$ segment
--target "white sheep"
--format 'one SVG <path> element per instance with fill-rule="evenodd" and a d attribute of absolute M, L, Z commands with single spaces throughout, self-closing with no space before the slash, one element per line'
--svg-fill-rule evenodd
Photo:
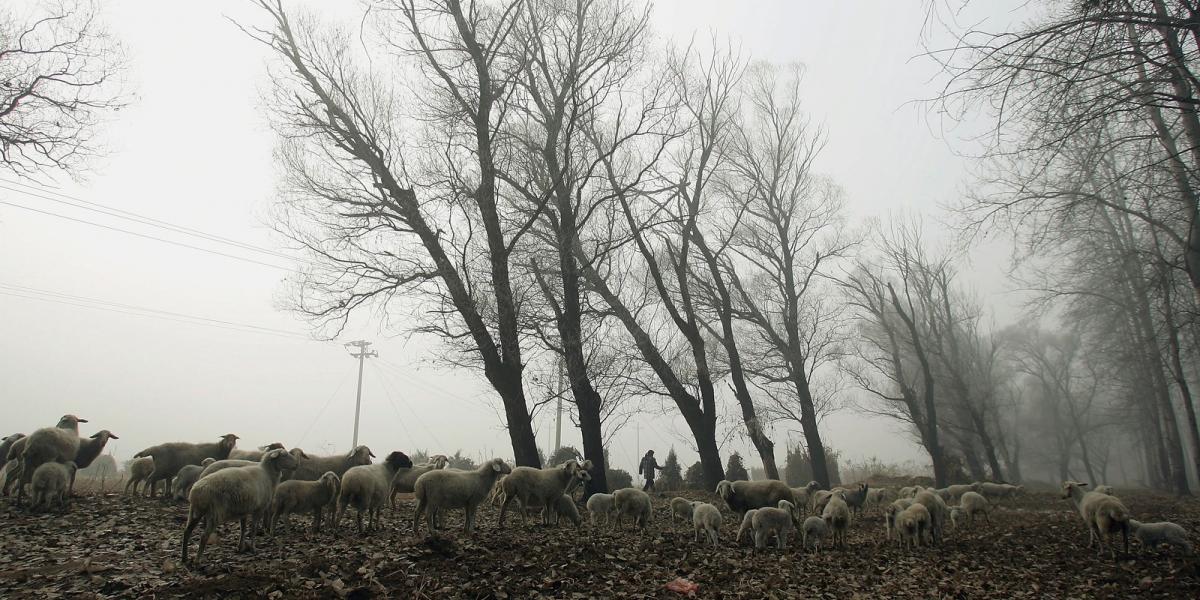
<path fill-rule="evenodd" d="M 613 494 L 617 517 L 617 527 L 619 527 L 624 517 L 632 517 L 632 526 L 639 527 L 645 530 L 652 517 L 652 505 L 649 495 L 640 489 L 632 488 L 617 489 Z"/>
<path fill-rule="evenodd" d="M 276 442 L 251 450 L 233 449 L 229 455 L 228 459 L 245 460 L 250 461 L 255 463 L 259 462 L 266 451 L 285 448 L 284 444 Z"/>
<path fill-rule="evenodd" d="M 346 472 L 354 466 L 371 465 L 371 459 L 376 457 L 366 445 L 360 445 L 345 454 L 325 457 L 321 456 L 310 456 L 298 448 L 292 450 L 293 454 L 299 457 L 298 465 L 292 473 L 285 474 L 285 480 L 297 480 L 316 481 L 326 472 L 331 471 L 343 478 Z"/>
<path fill-rule="evenodd" d="M 1092 491 L 1106 495 L 1115 496 L 1114 490 L 1113 486 L 1107 485 L 1099 485 L 1094 487 Z"/>
<path fill-rule="evenodd" d="M 740 543 L 746 533 L 750 531 L 751 535 L 753 531 L 753 515 L 756 514 L 758 509 L 750 509 L 744 514 L 739 528 L 735 540 L 736 543 Z"/>
<path fill-rule="evenodd" d="M 563 494 L 558 497 L 550 508 L 554 513 L 553 523 L 556 525 L 560 522 L 561 517 L 565 516 L 578 528 L 581 523 L 581 517 L 573 497 L 568 494 Z"/>
<path fill-rule="evenodd" d="M 919 492 L 914 499 L 914 504 L 923 504 L 930 514 L 930 531 L 931 537 L 934 543 L 939 544 L 942 542 L 946 524 L 949 519 L 949 509 L 947 504 L 937 495 L 931 491 L 926 489 Z"/>
<path fill-rule="evenodd" d="M 788 535 L 793 529 L 795 506 L 787 500 L 781 500 L 777 507 L 767 507 L 759 508 L 752 518 L 752 524 L 756 549 L 765 549 L 767 543 L 772 536 L 776 537 L 778 549 L 786 549 Z"/>
<path fill-rule="evenodd" d="M 5 467 L 5 481 L 3 485 L 3 496 L 9 496 L 14 488 L 15 489 L 22 479 L 21 472 L 21 466 L 22 458 L 28 437 L 20 434 L 15 434 L 8 447 L 7 452 L 4 457 L 7 461 Z"/>
<path fill-rule="evenodd" d="M 846 533 L 850 525 L 851 517 L 850 509 L 845 501 L 843 494 L 835 493 L 829 497 L 821 515 L 832 535 L 834 543 L 840 548 L 844 548 L 846 544 Z"/>
<path fill-rule="evenodd" d="M 110 439 L 121 439 L 109 430 L 101 430 L 87 438 L 81 439 L 73 462 L 77 465 L 76 473 L 79 469 L 85 469 L 89 467 L 101 453 Z M 69 494 L 73 494 L 73 487 L 75 480 L 75 472 L 73 472 L 69 488 Z"/>
<path fill-rule="evenodd" d="M 920 503 L 915 502 L 898 514 L 895 519 L 895 526 L 902 546 L 915 548 L 921 546 L 928 536 L 932 534 L 932 519 L 931 514 L 927 507 Z"/>
<path fill-rule="evenodd" d="M 970 484 L 963 484 L 951 485 L 946 488 L 949 496 L 942 496 L 945 501 L 958 500 L 964 494 L 968 492 L 974 492 L 979 493 L 982 488 L 982 483 L 978 482 L 975 482 Z"/>
<path fill-rule="evenodd" d="M 1024 490 L 1023 486 L 1001 483 L 984 482 L 979 484 L 979 488 L 975 490 L 987 498 L 996 500 L 1006 498 L 1013 498 Z"/>
<path fill-rule="evenodd" d="M 776 507 L 781 500 L 785 500 L 795 505 L 795 500 L 792 491 L 785 483 L 775 480 L 737 481 L 733 482 L 722 480 L 716 488 L 716 492 L 734 513 L 740 516 L 746 511 L 753 508 Z"/>
<path fill-rule="evenodd" d="M 242 524 L 238 545 L 238 551 L 253 549 L 256 530 L 272 503 L 274 490 L 280 479 L 283 470 L 295 467 L 296 458 L 284 450 L 278 449 L 265 453 L 258 466 L 224 470 L 195 482 L 189 495 L 189 513 L 182 540 L 181 562 L 186 564 L 188 560 L 188 547 L 193 530 L 203 520 L 204 526 L 195 560 L 199 564 L 208 541 L 222 523 L 238 518 Z"/>
<path fill-rule="evenodd" d="M 532 505 L 545 506 L 550 505 L 563 493 L 569 494 L 579 485 L 591 480 L 592 461 L 588 460 L 581 462 L 570 460 L 558 466 L 544 469 L 529 467 L 516 467 L 502 480 L 501 485 L 505 498 L 501 507 L 499 520 L 501 527 L 505 523 L 508 507 L 515 499 L 518 505 L 524 522 L 528 517 L 527 508 Z M 543 523 L 549 525 L 549 514 L 544 512 Z"/>
<path fill-rule="evenodd" d="M 369 514 L 369 529 L 374 530 L 378 528 L 378 514 L 386 503 L 393 479 L 400 469 L 412 467 L 411 459 L 403 452 L 393 451 L 379 464 L 356 465 L 350 468 L 342 475 L 336 510 L 333 523 L 335 527 L 339 524 L 347 506 L 356 508 L 356 531 L 361 534 L 363 530 L 362 518 L 364 513 Z M 308 480 L 304 478 L 296 478 L 295 481 Z"/>
<path fill-rule="evenodd" d="M 31 508 L 36 509 L 41 507 L 48 511 L 55 502 L 62 509 L 66 508 L 69 484 L 76 470 L 76 465 L 72 463 L 47 462 L 37 467 L 31 480 L 32 494 Z"/>
<path fill-rule="evenodd" d="M 702 533 L 711 541 L 713 547 L 717 547 L 719 542 L 719 532 L 722 522 L 722 517 L 719 509 L 711 504 L 700 502 L 691 502 L 691 517 L 695 534 L 695 541 L 700 541 Z"/>
<path fill-rule="evenodd" d="M 449 457 L 442 455 L 434 455 L 429 457 L 427 463 L 416 465 L 410 468 L 401 469 L 393 479 L 389 503 L 392 507 L 396 507 L 396 496 L 401 493 L 412 493 L 417 479 L 422 475 L 427 472 L 446 468 L 449 464 Z"/>
<path fill-rule="evenodd" d="M 80 442 L 78 424 L 88 421 L 69 414 L 63 416 L 55 427 L 42 428 L 35 431 L 22 441 L 26 444 L 21 455 L 20 478 L 17 500 L 18 505 L 23 502 L 25 486 L 29 484 L 36 469 L 44 463 L 53 462 L 65 463 L 73 461 L 78 451 Z"/>
<path fill-rule="evenodd" d="M 805 487 L 791 488 L 793 495 L 793 502 L 797 507 L 804 506 L 810 506 L 812 494 L 819 489 L 819 484 L 815 481 L 810 481 Z"/>
<path fill-rule="evenodd" d="M 670 502 L 670 506 L 673 528 L 677 519 L 682 519 L 685 523 L 689 521 L 694 521 L 693 516 L 693 508 L 696 503 L 683 497 L 673 497 Z"/>
<path fill-rule="evenodd" d="M 212 457 L 204 459 L 200 465 L 187 465 L 181 468 L 174 478 L 174 482 L 173 497 L 178 500 L 186 500 L 191 488 L 197 480 L 199 480 L 203 472 L 208 465 L 216 461 Z"/>
<path fill-rule="evenodd" d="M 1108 546 L 1111 554 L 1115 560 L 1115 552 L 1109 544 L 1109 535 L 1117 531 L 1122 532 L 1124 540 L 1124 551 L 1128 554 L 1128 542 L 1130 530 L 1130 517 L 1128 509 L 1115 497 L 1095 492 L 1084 492 L 1083 488 L 1089 484 L 1066 480 L 1063 484 L 1063 498 L 1073 502 L 1089 531 L 1089 548 L 1095 543 L 1098 537 L 1101 543 L 1101 553 L 1104 546 Z"/>
<path fill-rule="evenodd" d="M 894 538 L 899 540 L 898 531 L 896 528 L 896 518 L 914 502 L 909 498 L 898 498 L 891 503 L 884 511 L 885 517 L 885 540 L 890 541 Z"/>
<path fill-rule="evenodd" d="M 828 534 L 829 530 L 823 518 L 818 516 L 809 516 L 802 524 L 801 528 L 802 540 L 802 545 L 805 550 L 810 549 L 810 541 L 814 551 L 819 551 L 823 540 Z"/>
<path fill-rule="evenodd" d="M 164 496 L 171 490 L 172 480 L 181 468 L 189 464 L 198 465 L 206 458 L 213 458 L 218 461 L 226 459 L 235 447 L 238 436 L 227 433 L 216 442 L 204 443 L 190 443 L 178 442 L 161 444 L 147 448 L 135 454 L 133 458 L 154 457 L 154 471 L 147 479 L 151 497 L 154 496 L 156 483 L 161 480 L 165 481 Z"/>
<path fill-rule="evenodd" d="M 315 482 L 299 480 L 282 481 L 276 488 L 271 510 L 270 531 L 273 536 L 278 520 L 283 516 L 298 513 L 311 512 L 313 516 L 313 534 L 319 533 L 324 514 L 327 508 L 331 514 L 334 510 L 341 486 L 341 478 L 330 470 Z"/>
<path fill-rule="evenodd" d="M 597 523 L 598 517 L 602 515 L 606 525 L 611 523 L 616 509 L 614 495 L 605 493 L 597 493 L 591 495 L 588 499 L 586 505 L 590 518 L 590 522 L 594 527 Z"/>
<path fill-rule="evenodd" d="M 131 487 L 133 493 L 137 495 L 139 484 L 146 480 L 148 488 L 148 478 L 153 474 L 154 468 L 154 459 L 150 456 L 133 459 L 128 466 L 128 477 L 125 487 L 125 493 L 130 493 Z M 148 495 L 149 491 L 147 488 L 146 492 Z"/>
<path fill-rule="evenodd" d="M 465 531 L 469 536 L 474 530 L 475 516 L 478 505 L 484 501 L 493 487 L 497 477 L 512 473 L 512 468 L 501 459 L 496 458 L 485 463 L 473 471 L 463 471 L 446 469 L 427 472 L 419 477 L 414 487 L 414 493 L 417 500 L 413 527 L 414 535 L 420 531 L 420 522 L 422 513 L 429 519 L 431 529 L 438 526 L 434 517 L 443 509 L 463 508 L 465 513 Z"/>
<path fill-rule="evenodd" d="M 961 495 L 959 508 L 969 524 L 973 526 L 976 516 L 982 514 L 987 522 L 990 524 L 990 516 L 991 506 L 987 499 L 979 493 L 972 491 L 968 491 Z"/>
<path fill-rule="evenodd" d="M 1186 555 L 1192 555 L 1192 544 L 1188 539 L 1186 530 L 1179 525 L 1171 522 L 1144 523 L 1131 519 L 1128 521 L 1130 533 L 1142 543 L 1142 552 L 1147 548 L 1155 548 L 1164 543 L 1174 547 L 1182 549 Z"/>

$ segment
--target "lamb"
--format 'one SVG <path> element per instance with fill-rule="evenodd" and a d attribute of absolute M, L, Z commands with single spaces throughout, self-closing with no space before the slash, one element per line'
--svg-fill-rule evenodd
<path fill-rule="evenodd" d="M 944 500 L 957 500 L 964 494 L 968 492 L 974 492 L 979 493 L 983 484 L 979 482 L 973 482 L 975 483 L 967 484 L 951 485 L 944 489 L 948 490 L 949 498 L 943 497 Z"/>
<path fill-rule="evenodd" d="M 434 455 L 429 457 L 428 462 L 398 472 L 392 483 L 389 501 L 390 506 L 395 507 L 397 493 L 412 493 L 417 479 L 426 472 L 447 468 L 450 459 L 444 455 Z"/>
<path fill-rule="evenodd" d="M 977 514 L 982 514 L 987 522 L 990 524 L 990 514 L 991 506 L 987 499 L 982 495 L 973 491 L 969 491 L 961 495 L 960 504 L 960 509 L 969 524 L 973 525 Z"/>
<path fill-rule="evenodd" d="M 216 461 L 211 457 L 203 460 L 200 465 L 186 465 L 181 468 L 174 479 L 173 496 L 176 500 L 187 500 L 188 496 L 192 487 L 200 478 L 206 467 Z"/>
<path fill-rule="evenodd" d="M 896 518 L 913 503 L 913 500 L 908 498 L 900 498 L 892 502 L 885 510 L 885 524 L 886 540 L 890 541 L 895 534 L 898 537 L 898 531 L 896 528 Z"/>
<path fill-rule="evenodd" d="M 334 510 L 341 486 L 341 478 L 330 470 L 315 482 L 296 480 L 282 481 L 276 488 L 270 512 L 270 532 L 273 536 L 280 516 L 296 513 L 311 512 L 313 516 L 313 534 L 319 533 L 325 509 Z"/>
<path fill-rule="evenodd" d="M 400 469 L 413 467 L 411 460 L 404 452 L 392 451 L 382 463 L 361 465 L 349 468 L 342 477 L 342 481 L 333 522 L 335 527 L 341 520 L 347 506 L 353 506 L 356 510 L 356 529 L 359 534 L 363 533 L 362 520 L 364 511 L 369 513 L 369 529 L 374 530 L 378 528 L 378 513 L 385 504 L 392 481 Z M 292 480 L 303 481 L 307 479 L 298 478 Z"/>
<path fill-rule="evenodd" d="M 1094 486 L 1093 491 L 1099 493 L 1112 496 L 1115 496 L 1113 486 L 1107 485 L 1099 485 L 1095 487 Z"/>
<path fill-rule="evenodd" d="M 20 437 L 13 440 L 7 452 L 3 457 L 7 460 L 5 470 L 6 476 L 3 488 L 3 495 L 8 496 L 21 480 L 21 456 L 24 452 L 28 438 L 22 434 Z"/>
<path fill-rule="evenodd" d="M 55 427 L 38 429 L 24 439 L 25 447 L 21 454 L 20 479 L 18 489 L 17 504 L 21 503 L 24 497 L 25 486 L 29 484 L 36 469 L 43 464 L 51 462 L 67 463 L 73 461 L 78 451 L 80 443 L 77 425 L 88 421 L 69 414 L 63 416 Z"/>
<path fill-rule="evenodd" d="M 640 489 L 632 488 L 623 488 L 613 493 L 617 517 L 617 526 L 619 527 L 624 517 L 628 516 L 632 518 L 632 525 L 645 529 L 652 517 L 652 505 L 649 495 Z"/>
<path fill-rule="evenodd" d="M 581 517 L 572 495 L 561 494 L 550 508 L 554 514 L 554 524 L 558 524 L 560 518 L 565 515 L 577 528 L 581 523 Z"/>
<path fill-rule="evenodd" d="M 613 494 L 601 493 L 597 493 L 591 495 L 588 499 L 586 505 L 590 518 L 590 522 L 593 526 L 596 525 L 598 516 L 603 515 L 605 520 L 605 524 L 611 523 L 615 510 L 615 500 Z"/>
<path fill-rule="evenodd" d="M 819 551 L 821 546 L 822 541 L 828 534 L 828 528 L 823 518 L 818 516 L 809 516 L 803 523 L 801 528 L 802 542 L 802 546 L 806 551 L 810 546 L 810 540 L 812 543 L 812 547 L 815 551 Z"/>
<path fill-rule="evenodd" d="M 832 535 L 835 544 L 841 548 L 845 547 L 846 532 L 850 525 L 851 515 L 849 507 L 845 501 L 844 494 L 836 493 L 830 497 L 821 515 Z"/>
<path fill-rule="evenodd" d="M 930 490 L 921 490 L 914 499 L 914 504 L 922 504 L 929 511 L 930 517 L 930 532 L 933 542 L 937 544 L 941 543 L 946 523 L 949 517 L 949 510 L 947 504 L 938 496 Z"/>
<path fill-rule="evenodd" d="M 65 509 L 69 486 L 69 482 L 73 479 L 77 466 L 73 463 L 46 462 L 38 466 L 31 479 L 32 487 L 32 510 L 43 506 L 46 511 L 50 510 L 52 503 L 57 503 L 59 507 Z"/>
<path fill-rule="evenodd" d="M 949 516 L 952 526 L 956 529 L 960 527 L 959 523 L 962 518 L 963 520 L 963 512 L 961 506 L 949 506 Z"/>
<path fill-rule="evenodd" d="M 867 492 L 866 499 L 866 505 L 881 505 L 895 499 L 894 492 L 886 488 L 872 488 Z"/>
<path fill-rule="evenodd" d="M 685 498 L 679 497 L 673 497 L 670 502 L 672 521 L 673 528 L 677 518 L 682 518 L 685 522 L 689 520 L 695 522 L 693 516 L 693 508 L 696 503 Z"/>
<path fill-rule="evenodd" d="M 792 491 L 784 482 L 774 480 L 742 481 L 730 482 L 722 479 L 715 491 L 740 518 L 748 510 L 753 508 L 776 507 L 781 500 L 785 500 L 794 505 L 795 501 Z"/>
<path fill-rule="evenodd" d="M 819 488 L 819 484 L 815 481 L 810 481 L 805 487 L 799 488 L 791 488 L 793 495 L 793 500 L 796 506 L 809 506 L 811 497 Z"/>
<path fill-rule="evenodd" d="M 14 470 L 17 468 L 15 463 L 9 462 L 8 455 L 13 445 L 18 441 L 26 437 L 25 433 L 15 433 L 0 439 L 0 463 L 5 464 L 5 488 L 7 488 L 9 483 L 14 477 Z"/>
<path fill-rule="evenodd" d="M 931 513 L 925 505 L 915 502 L 906 509 L 897 515 L 895 525 L 902 547 L 920 547 L 932 530 L 932 520 Z"/>
<path fill-rule="evenodd" d="M 748 532 L 752 532 L 753 526 L 753 517 L 757 512 L 758 509 L 750 509 L 744 515 L 736 537 L 735 538 L 735 542 L 740 542 L 745 534 Z"/>
<path fill-rule="evenodd" d="M 302 457 L 294 471 L 286 475 L 287 480 L 294 480 L 316 481 L 326 472 L 331 471 L 344 478 L 346 472 L 354 466 L 371 465 L 371 458 L 376 457 L 366 445 L 360 445 L 343 455 L 324 457 L 308 455 L 298 448 L 291 450 L 296 455 Z"/>
<path fill-rule="evenodd" d="M 255 463 L 259 462 L 266 451 L 286 448 L 282 443 L 276 442 L 265 446 L 261 446 L 253 450 L 247 450 L 235 449 L 231 451 L 228 458 L 233 459 L 251 461 Z"/>
<path fill-rule="evenodd" d="M 898 498 L 911 498 L 915 497 L 916 493 L 921 490 L 921 486 L 907 486 L 899 489 L 898 494 Z"/>
<path fill-rule="evenodd" d="M 591 480 L 592 461 L 588 460 L 581 462 L 570 460 L 556 467 L 541 469 L 530 467 L 517 467 L 500 482 L 505 498 L 500 511 L 499 525 L 504 526 L 508 507 L 515 499 L 518 503 L 523 521 L 528 519 L 527 507 L 531 505 L 549 506 L 560 494 L 569 494 L 580 484 Z M 549 514 L 544 512 L 543 523 L 549 525 Z"/>
<path fill-rule="evenodd" d="M 860 484 L 859 488 L 849 492 L 844 495 L 844 499 L 857 518 L 866 502 L 869 486 L 866 482 Z"/>
<path fill-rule="evenodd" d="M 164 496 L 171 487 L 172 480 L 182 467 L 190 464 L 199 465 L 206 457 L 221 460 L 227 459 L 236 444 L 237 436 L 233 434 L 225 434 L 218 442 L 204 443 L 187 443 L 183 442 L 167 443 L 149 447 L 135 454 L 133 458 L 154 457 L 154 472 L 146 479 L 150 492 L 150 497 L 154 496 L 156 483 L 161 480 L 165 481 Z"/>
<path fill-rule="evenodd" d="M 464 471 L 444 469 L 427 472 L 418 478 L 413 490 L 417 500 L 413 526 L 414 534 L 419 533 L 421 515 L 425 514 L 429 521 L 431 529 L 438 527 L 433 517 L 443 509 L 463 508 L 465 513 L 465 532 L 469 535 L 473 533 L 477 507 L 487 496 L 494 485 L 497 477 L 512 473 L 513 469 L 501 459 L 495 458 L 472 471 Z"/>
<path fill-rule="evenodd" d="M 1128 540 L 1130 531 L 1129 512 L 1120 500 L 1112 496 L 1095 492 L 1084 492 L 1083 488 L 1089 484 L 1066 480 L 1063 484 L 1063 498 L 1071 500 L 1076 507 L 1089 531 L 1089 548 L 1094 544 L 1098 535 L 1103 546 L 1108 546 L 1108 538 L 1111 533 L 1121 530 L 1124 540 L 1124 551 L 1128 554 Z M 1111 557 L 1115 560 L 1115 551 L 1109 546 Z"/>
<path fill-rule="evenodd" d="M 791 501 L 781 500 L 776 507 L 766 507 L 758 509 L 752 519 L 752 524 L 756 549 L 765 549 L 767 543 L 771 536 L 775 536 L 777 540 L 777 549 L 786 550 L 788 534 L 792 531 L 795 508 Z"/>
<path fill-rule="evenodd" d="M 241 529 L 237 550 L 253 550 L 256 531 L 258 526 L 271 506 L 275 487 L 279 482 L 283 469 L 295 468 L 296 458 L 280 448 L 266 452 L 258 466 L 224 470 L 195 482 L 189 494 L 189 512 L 183 535 L 181 563 L 188 564 L 188 548 L 193 530 L 203 520 L 204 526 L 195 559 L 198 566 L 209 539 L 221 524 L 240 517 Z"/>
<path fill-rule="evenodd" d="M 722 517 L 718 508 L 711 504 L 700 502 L 690 502 L 690 511 L 695 535 L 695 541 L 700 542 L 702 531 L 711 542 L 713 547 L 717 547 L 719 542 L 719 532 L 722 521 Z"/>
<path fill-rule="evenodd" d="M 1178 524 L 1170 522 L 1144 523 L 1131 519 L 1128 521 L 1129 529 L 1133 536 L 1141 542 L 1143 551 L 1147 548 L 1155 548 L 1165 543 L 1173 547 L 1182 549 L 1186 555 L 1192 555 L 1192 544 L 1188 540 L 1186 530 Z"/>
<path fill-rule="evenodd" d="M 138 485 L 142 482 L 147 480 L 154 470 L 154 461 L 152 457 L 144 457 L 133 459 L 128 466 L 128 479 L 125 486 L 125 493 L 129 493 L 131 486 L 134 493 L 137 494 Z M 147 488 L 149 487 L 147 481 Z"/>

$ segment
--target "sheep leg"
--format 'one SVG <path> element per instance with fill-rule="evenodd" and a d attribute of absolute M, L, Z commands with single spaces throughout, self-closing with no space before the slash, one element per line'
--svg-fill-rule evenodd
<path fill-rule="evenodd" d="M 426 504 L 423 499 L 418 498 L 417 504 L 413 516 L 413 531 L 414 535 L 419 534 L 421 515 L 425 510 Z"/>
<path fill-rule="evenodd" d="M 469 536 L 473 534 L 475 518 L 476 506 L 468 503 L 465 509 L 465 533 Z"/>
<path fill-rule="evenodd" d="M 242 516 L 240 519 L 240 531 L 237 549 L 239 553 L 245 551 L 245 543 L 248 524 L 249 526 L 249 516 Z"/>
<path fill-rule="evenodd" d="M 509 505 L 516 499 L 514 495 L 506 495 L 503 502 L 501 506 L 499 520 L 499 524 L 503 529 L 505 522 L 507 513 Z"/>
<path fill-rule="evenodd" d="M 763 530 L 759 530 L 754 532 L 754 537 L 755 549 L 764 549 L 766 544 L 767 532 Z"/>
<path fill-rule="evenodd" d="M 363 532 L 363 523 L 362 525 L 363 510 L 359 508 L 356 512 L 356 529 L 357 533 L 362 534 Z"/>
<path fill-rule="evenodd" d="M 787 532 L 781 530 L 777 535 L 777 544 L 778 548 L 782 550 L 786 550 L 787 546 Z"/>
<path fill-rule="evenodd" d="M 188 560 L 188 548 L 191 536 L 200 519 L 196 514 L 190 514 L 184 530 L 181 557 L 181 564 L 187 564 Z M 202 553 L 207 533 L 200 539 L 200 551 Z"/>

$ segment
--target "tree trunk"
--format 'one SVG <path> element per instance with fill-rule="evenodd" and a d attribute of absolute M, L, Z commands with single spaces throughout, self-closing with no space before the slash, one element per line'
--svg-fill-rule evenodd
<path fill-rule="evenodd" d="M 529 414 L 519 372 L 514 374 L 511 368 L 503 367 L 488 370 L 486 374 L 489 381 L 500 394 L 504 405 L 505 413 L 516 464 L 520 466 L 541 467 L 541 460 Z"/>
<path fill-rule="evenodd" d="M 1172 290 L 1174 283 L 1171 278 L 1169 267 L 1161 265 L 1161 283 L 1163 290 L 1163 323 L 1167 335 L 1171 372 L 1181 396 L 1186 418 L 1185 422 L 1191 448 L 1194 473 L 1198 481 L 1200 481 L 1200 431 L 1197 427 L 1197 418 L 1193 399 L 1181 357 L 1179 330 L 1172 301 Z"/>
<path fill-rule="evenodd" d="M 830 489 L 831 484 L 826 452 L 820 436 L 815 410 L 815 406 L 805 372 L 792 370 L 793 380 L 801 405 L 801 424 L 812 466 L 814 480 L 818 482 L 822 489 Z"/>

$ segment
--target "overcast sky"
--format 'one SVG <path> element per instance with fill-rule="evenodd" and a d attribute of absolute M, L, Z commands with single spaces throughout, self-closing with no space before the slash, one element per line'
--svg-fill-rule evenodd
<path fill-rule="evenodd" d="M 106 427 L 122 437 L 108 446 L 121 461 L 147 445 L 168 441 L 208 441 L 230 431 L 241 436 L 243 446 L 279 441 L 320 453 L 348 448 L 352 430 L 356 365 L 341 344 L 358 337 L 373 340 L 381 356 L 366 365 L 361 439 L 378 453 L 396 449 L 511 457 L 511 445 L 496 416 L 494 393 L 476 374 L 443 370 L 433 363 L 440 349 L 435 342 L 380 329 L 378 319 L 365 319 L 336 343 L 310 341 L 305 325 L 276 307 L 288 261 L 271 254 L 188 238 L 14 191 L 13 177 L 0 171 L 0 200 L 214 250 L 282 268 L 217 255 L 0 204 L 0 399 L 4 407 L 3 434 L 51 425 L 65 412 L 89 419 L 84 434 Z M 266 53 L 229 22 L 263 22 L 244 1 L 180 2 L 105 0 L 103 17 L 128 51 L 131 102 L 104 132 L 111 152 L 83 182 L 55 181 L 70 196 L 272 250 L 281 246 L 263 223 L 274 190 L 273 141 L 260 100 L 265 85 Z M 843 185 L 856 219 L 907 210 L 932 215 L 964 187 L 966 167 L 915 100 L 934 95 L 935 66 L 920 55 L 925 0 L 879 0 L 866 2 L 658 0 L 653 17 L 663 38 L 729 36 L 755 58 L 806 63 L 805 97 L 810 114 L 829 128 L 829 145 L 818 167 Z M 927 462 L 917 446 L 893 424 L 845 410 L 824 422 L 827 443 L 852 458 Z M 681 419 L 647 413 L 621 433 L 611 449 L 615 465 L 634 472 L 639 450 L 675 446 L 687 464 L 695 460 Z M 1000 278 L 1005 253 L 989 251 L 967 271 L 988 301 L 1000 307 L 1009 301 Z M 337 19 L 358 13 L 352 2 L 307 3 Z M 535 423 L 543 448 L 551 446 L 549 414 Z M 735 438 L 722 451 L 739 450 L 755 465 L 749 442 Z M 181 314 L 226 322 L 225 328 L 193 324 Z M 778 447 L 800 436 L 782 427 L 774 432 Z M 563 443 L 580 446 L 578 431 L 566 429 Z M 1014 16 L 994 6 L 998 22 Z M 33 3 L 15 0 L 18 12 Z"/>

